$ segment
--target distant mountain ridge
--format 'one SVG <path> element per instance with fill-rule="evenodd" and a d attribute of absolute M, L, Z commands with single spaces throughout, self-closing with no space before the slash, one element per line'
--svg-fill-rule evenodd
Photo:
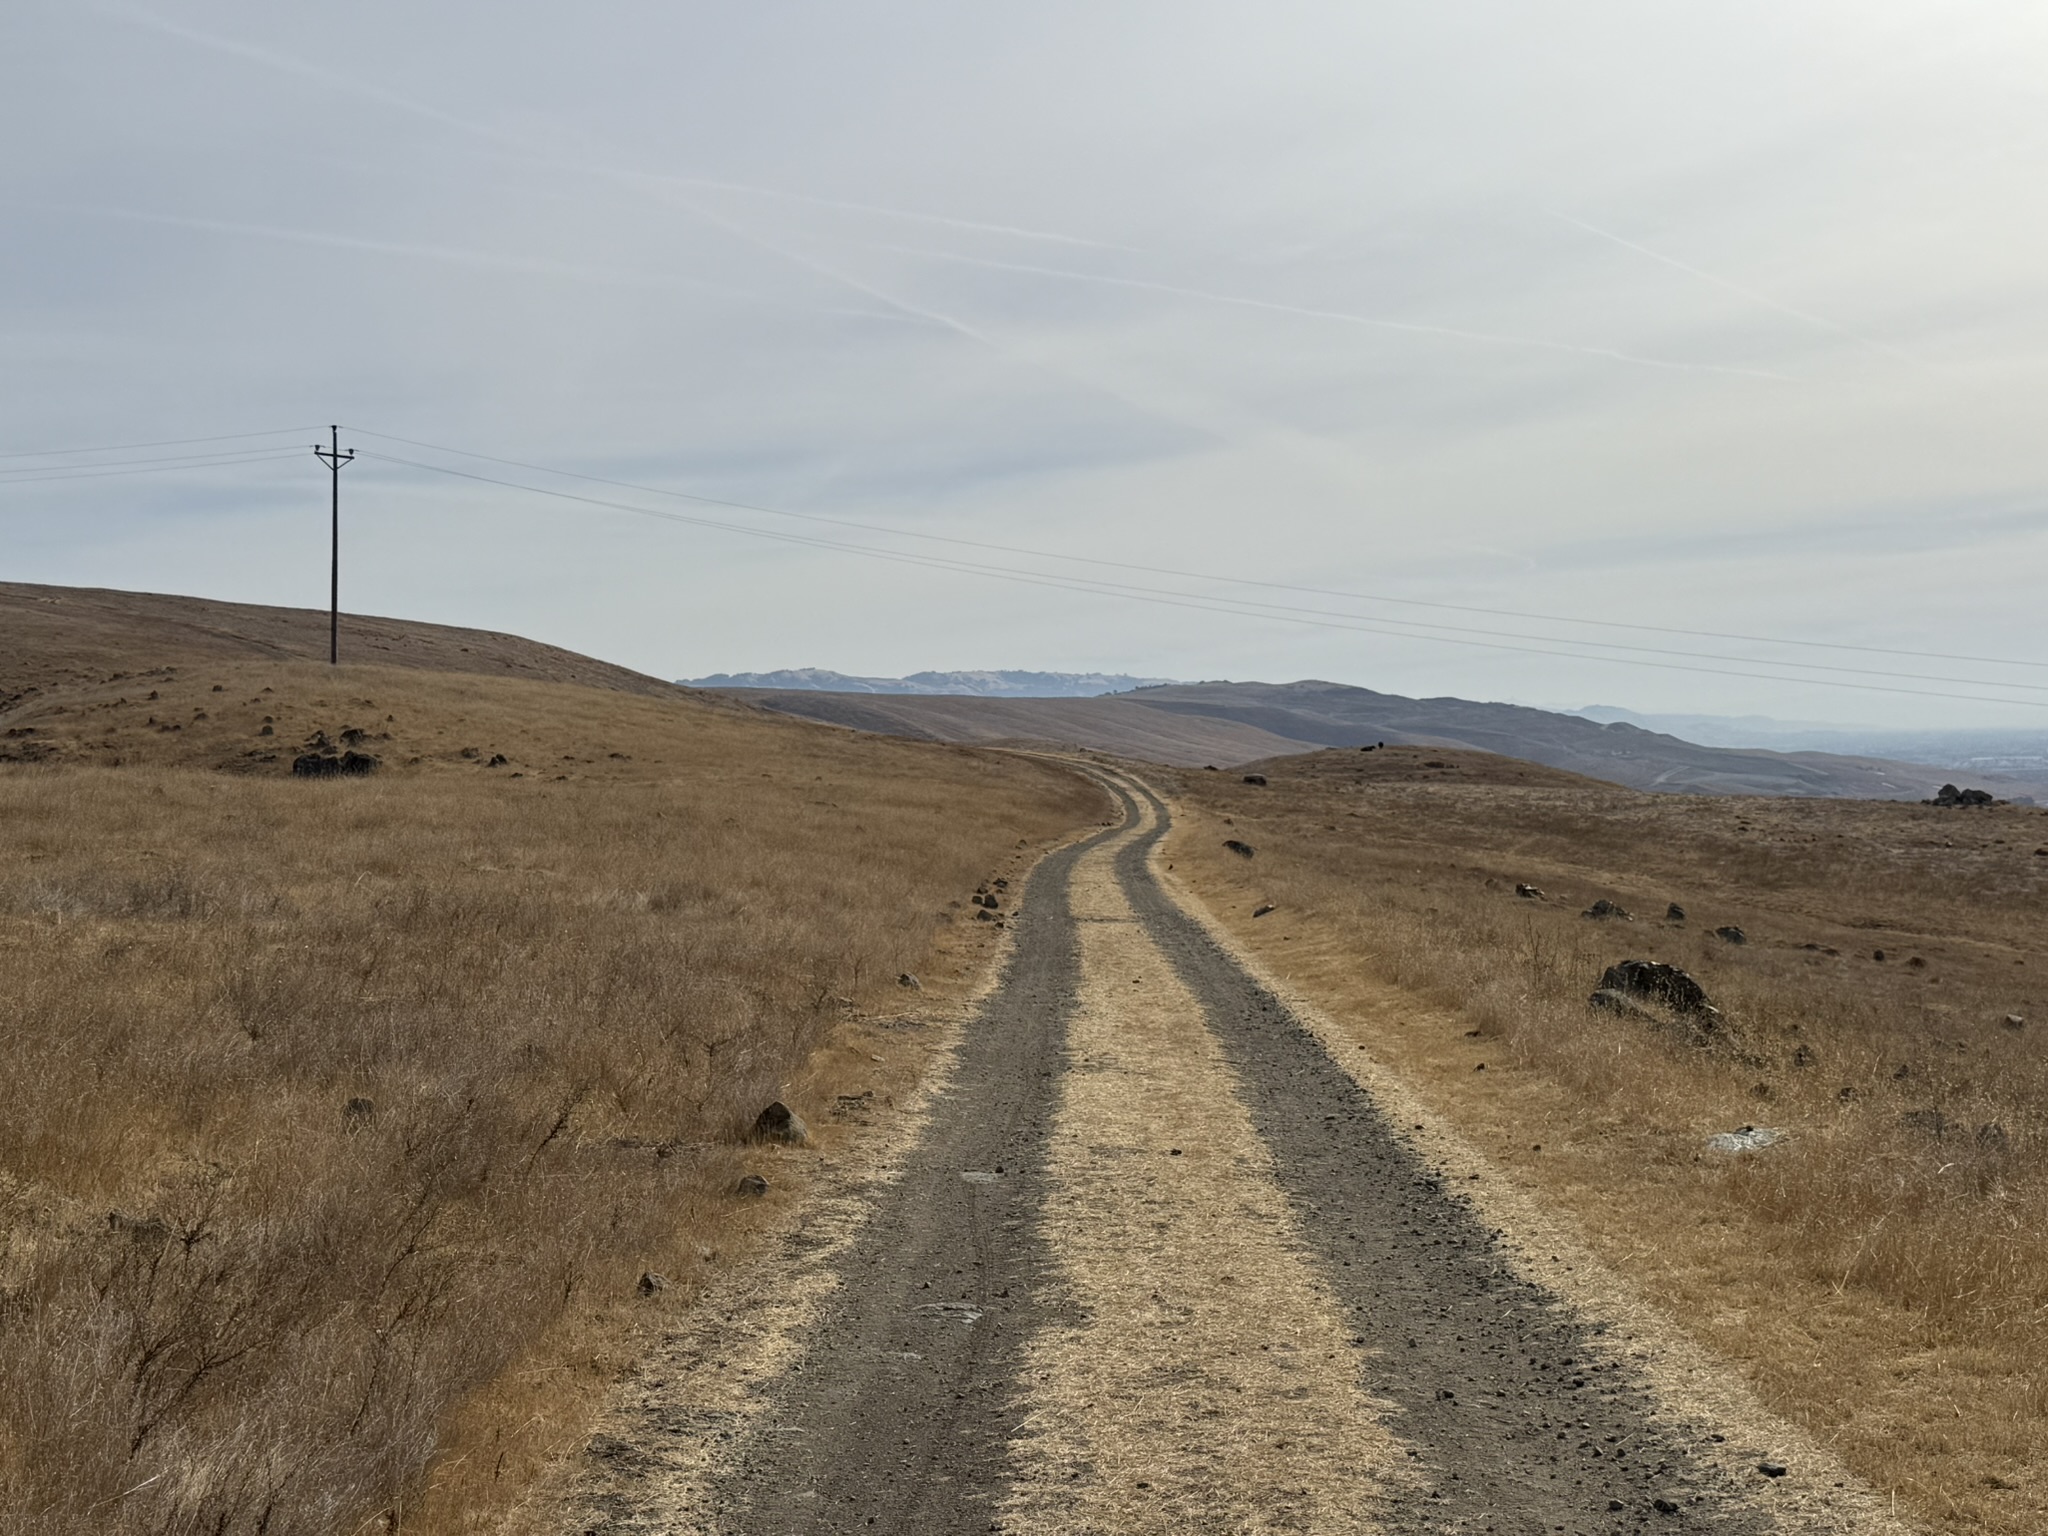
<path fill-rule="evenodd" d="M 678 680 L 685 686 L 714 689 L 764 689 L 861 694 L 1003 698 L 1080 698 L 1127 692 L 1137 688 L 1169 683 L 1173 680 L 1117 674 L 1000 670 L 924 671 L 897 678 L 861 677 L 818 668 L 798 668 L 756 673 L 716 674 L 702 678 Z"/>
<path fill-rule="evenodd" d="M 1053 744 L 1184 766 L 1228 766 L 1322 748 L 1388 744 L 1472 748 L 1646 790 L 1674 793 L 1925 800 L 1944 782 L 1942 769 L 1863 755 L 1706 746 L 1627 723 L 1600 723 L 1578 714 L 1453 698 L 1415 699 L 1317 680 L 1284 684 L 1226 682 L 1160 685 L 1099 697 L 933 697 L 805 690 L 747 690 L 744 696 L 771 709 L 874 732 L 956 742 Z M 2048 798 L 2048 774 L 1980 775 L 1972 778 L 2003 798 Z"/>

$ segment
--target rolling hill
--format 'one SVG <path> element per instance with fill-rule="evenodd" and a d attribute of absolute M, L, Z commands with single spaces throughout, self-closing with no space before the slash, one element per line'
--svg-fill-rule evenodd
<path fill-rule="evenodd" d="M 1863 756 L 1706 747 L 1655 731 L 1522 706 L 1448 698 L 1416 699 L 1312 679 L 1284 684 L 1226 682 L 1166 685 L 1103 698 L 1056 700 L 854 695 L 788 690 L 735 690 L 735 694 L 780 711 L 863 730 L 954 742 L 1035 742 L 1077 747 L 1180 766 L 1230 766 L 1291 753 L 1379 743 L 1473 749 L 1526 760 L 1630 787 L 1656 792 L 1876 799 L 1923 799 L 1947 776 L 1938 768 Z M 2048 798 L 2048 780 L 1986 775 L 1977 780 L 2003 798 Z"/>

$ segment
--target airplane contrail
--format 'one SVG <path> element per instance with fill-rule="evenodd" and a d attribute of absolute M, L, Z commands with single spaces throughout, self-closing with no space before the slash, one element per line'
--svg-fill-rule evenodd
<path fill-rule="evenodd" d="M 880 248 L 927 259 L 1022 273 L 1062 280 L 1160 293 L 1225 306 L 1338 322 L 1362 327 L 1595 357 L 1632 365 L 1673 371 L 1704 372 L 1792 383 L 1804 382 L 1783 373 L 1728 365 L 1658 358 L 1592 345 L 1364 315 L 1353 312 L 1295 305 L 1144 279 L 1093 273 L 899 245 L 885 245 Z"/>
<path fill-rule="evenodd" d="M 1831 333 L 1898 360 L 1916 362 L 1912 356 L 1889 344 L 1863 334 L 1828 318 L 1784 303 L 1758 291 L 1675 258 L 1569 214 L 1552 209 L 1552 216 L 1567 224 L 1736 295 L 1757 305 Z"/>
<path fill-rule="evenodd" d="M 649 180 L 884 217 L 966 231 L 993 234 L 1076 247 L 1131 252 L 1131 247 L 1066 234 L 833 198 L 727 180 L 665 172 L 635 171 L 568 160 L 517 134 L 445 110 L 364 79 L 275 50 L 200 29 L 115 0 L 85 0 L 91 9 L 203 47 L 364 97 L 513 151 L 518 159 L 548 167 L 632 181 Z"/>
<path fill-rule="evenodd" d="M 902 318 L 896 313 L 836 306 L 795 304 L 738 287 L 679 273 L 646 272 L 598 267 L 414 242 L 398 242 L 280 226 L 92 204 L 58 203 L 42 205 L 58 211 L 91 217 L 168 226 L 330 248 L 421 259 L 535 276 L 558 277 L 628 287 L 685 287 L 773 307 L 893 322 Z"/>

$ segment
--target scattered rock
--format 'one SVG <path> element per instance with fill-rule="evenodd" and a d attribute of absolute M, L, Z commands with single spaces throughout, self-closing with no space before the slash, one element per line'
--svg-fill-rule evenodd
<path fill-rule="evenodd" d="M 1670 922 L 1682 922 L 1686 920 L 1685 908 L 1674 902 L 1667 906 L 1666 920 Z"/>
<path fill-rule="evenodd" d="M 2002 803 L 1988 792 L 1981 789 L 1961 789 L 1953 784 L 1943 784 L 1932 799 L 1922 802 L 1928 805 L 1952 808 L 1990 806 Z"/>
<path fill-rule="evenodd" d="M 1267 785 L 1267 779 L 1264 775 L 1256 774 L 1248 774 L 1243 776 L 1243 782 L 1248 785 L 1263 786 Z"/>
<path fill-rule="evenodd" d="M 1715 936 L 1731 944 L 1739 945 L 1747 943 L 1747 935 L 1743 929 L 1735 925 L 1723 925 L 1714 930 Z"/>
<path fill-rule="evenodd" d="M 772 1103 L 761 1111 L 752 1128 L 751 1138 L 758 1141 L 771 1141 L 800 1146 L 810 1140 L 810 1133 L 805 1122 L 780 1100 Z"/>
<path fill-rule="evenodd" d="M 637 1284 L 638 1293 L 644 1297 L 656 1294 L 666 1289 L 668 1284 L 665 1276 L 652 1272 L 643 1272 Z"/>
<path fill-rule="evenodd" d="M 494 753 L 486 762 L 487 767 L 499 767 L 508 766 L 508 759 L 503 753 Z"/>
<path fill-rule="evenodd" d="M 1249 859 L 1255 856 L 1255 850 L 1249 845 L 1237 839 L 1228 839 L 1221 845 L 1227 850 L 1243 858 Z"/>
<path fill-rule="evenodd" d="M 1525 899 L 1540 900 L 1545 895 L 1541 889 L 1527 883 L 1517 883 L 1515 890 L 1517 897 Z"/>
<path fill-rule="evenodd" d="M 1256 919 L 1271 913 L 1277 909 L 1273 903 L 1265 903 L 1256 907 L 1251 916 Z"/>
<path fill-rule="evenodd" d="M 1923 957 L 1917 956 L 1911 956 L 1906 962 L 1907 967 L 1911 969 L 1925 969 L 1927 962 Z"/>
<path fill-rule="evenodd" d="M 1668 1498 L 1660 1497 L 1653 1500 L 1653 1508 L 1658 1512 L 1664 1514 L 1674 1514 L 1679 1512 L 1679 1505 Z"/>
<path fill-rule="evenodd" d="M 1886 960 L 1886 952 L 1882 949 L 1875 949 L 1872 953 L 1872 957 L 1873 961 L 1881 963 Z"/>
<path fill-rule="evenodd" d="M 1009 883 L 1006 878 L 998 877 L 991 882 L 994 887 L 998 890 L 1007 890 Z"/>
<path fill-rule="evenodd" d="M 291 774 L 303 778 L 319 778 L 345 776 L 366 776 L 378 768 L 379 760 L 373 755 L 353 750 L 338 753 L 329 747 L 300 754 L 292 761 Z"/>
<path fill-rule="evenodd" d="M 985 922 L 992 920 L 992 913 L 986 908 L 977 907 L 975 915 L 977 920 Z"/>
<path fill-rule="evenodd" d="M 269 737 L 275 735 L 274 726 L 265 723 L 259 730 L 257 734 L 262 737 Z"/>
<path fill-rule="evenodd" d="M 1602 898 L 1595 901 L 1582 915 L 1587 918 L 1596 919 L 1616 919 L 1624 921 L 1632 921 L 1630 914 L 1618 904 L 1606 898 Z"/>
<path fill-rule="evenodd" d="M 1788 1470 L 1786 1466 L 1768 1461 L 1758 1463 L 1757 1471 L 1767 1478 L 1780 1478 L 1786 1476 Z"/>
<path fill-rule="evenodd" d="M 353 1132 L 375 1124 L 376 1108 L 373 1100 L 364 1096 L 353 1096 L 347 1100 L 342 1109 L 342 1118 L 345 1129 Z"/>
<path fill-rule="evenodd" d="M 2009 1014 L 2003 1017 L 2003 1027 L 2010 1030 L 2022 1030 L 2026 1023 L 2024 1016 L 2017 1014 Z"/>
<path fill-rule="evenodd" d="M 1665 963 L 1646 960 L 1625 960 L 1607 968 L 1597 984 L 1600 990 L 1618 992 L 1632 998 L 1642 998 L 1662 1003 L 1679 1013 L 1713 1019 L 1719 1017 L 1719 1010 L 1712 1005 L 1700 984 L 1682 969 Z"/>
<path fill-rule="evenodd" d="M 1751 1125 L 1746 1125 L 1733 1132 L 1718 1133 L 1707 1138 L 1706 1146 L 1711 1150 L 1735 1154 L 1742 1154 L 1765 1148 L 1784 1140 L 1784 1132 L 1780 1129 Z"/>
<path fill-rule="evenodd" d="M 897 980 L 899 986 L 911 990 L 921 990 L 921 983 L 915 974 L 907 972 L 899 973 Z"/>
<path fill-rule="evenodd" d="M 747 1197 L 758 1197 L 765 1196 L 771 1186 L 764 1176 L 757 1174 L 747 1174 L 739 1179 L 735 1187 L 735 1194 Z"/>

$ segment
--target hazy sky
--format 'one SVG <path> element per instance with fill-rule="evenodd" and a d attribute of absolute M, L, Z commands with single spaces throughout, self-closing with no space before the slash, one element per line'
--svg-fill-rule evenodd
<path fill-rule="evenodd" d="M 345 606 L 523 632 L 671 676 L 812 664 L 865 673 L 986 665 L 1354 682 L 1391 691 L 1879 722 L 2048 725 L 2048 668 L 1775 646 L 1672 629 L 2048 663 L 2048 11 L 2023 0 L 1519 3 L 759 3 L 231 3 L 13 0 L 0 21 L 0 577 L 324 605 L 327 486 L 306 428 L 338 420 L 363 457 L 344 474 Z M 723 508 L 458 457 L 449 448 L 840 521 Z M 632 505 L 682 523 L 416 469 L 395 457 Z M 244 433 L 276 435 L 46 459 L 29 452 Z M 279 450 L 232 464 L 131 462 Z M 2038 703 L 1953 703 L 1957 691 Z"/>

